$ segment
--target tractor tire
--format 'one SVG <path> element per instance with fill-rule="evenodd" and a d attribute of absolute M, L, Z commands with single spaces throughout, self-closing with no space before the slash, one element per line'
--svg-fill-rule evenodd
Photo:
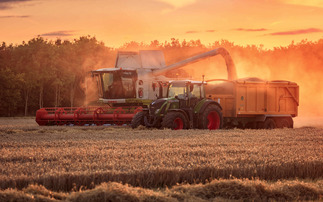
<path fill-rule="evenodd" d="M 133 129 L 139 127 L 140 125 L 144 126 L 145 125 L 144 122 L 144 118 L 145 114 L 142 110 L 141 112 L 136 113 L 133 118 L 131 122 L 131 126 Z"/>
<path fill-rule="evenodd" d="M 269 130 L 277 128 L 277 125 L 275 121 L 273 121 L 275 120 L 271 118 L 267 118 L 264 123 L 263 125 L 263 129 L 269 129 Z"/>
<path fill-rule="evenodd" d="M 169 128 L 173 130 L 178 130 L 187 129 L 188 127 L 188 122 L 185 116 L 185 115 L 180 112 L 168 112 L 163 119 L 162 124 L 162 128 Z"/>
<path fill-rule="evenodd" d="M 276 119 L 276 124 L 278 128 L 293 128 L 293 122 L 292 118 L 288 117 L 289 118 L 280 118 Z"/>
<path fill-rule="evenodd" d="M 222 112 L 219 106 L 215 105 L 208 105 L 202 114 L 199 125 L 201 129 L 207 129 L 212 130 L 221 129 L 223 126 L 223 117 Z"/>

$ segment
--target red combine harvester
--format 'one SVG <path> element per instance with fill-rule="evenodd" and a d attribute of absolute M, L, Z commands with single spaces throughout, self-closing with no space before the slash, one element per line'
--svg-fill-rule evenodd
<path fill-rule="evenodd" d="M 133 116 L 144 107 L 148 106 L 154 100 L 165 97 L 169 80 L 176 80 L 176 78 L 168 78 L 163 75 L 167 72 L 218 54 L 222 55 L 225 60 L 229 75 L 229 79 L 233 80 L 237 78 L 234 64 L 227 50 L 223 48 L 218 48 L 213 50 L 194 56 L 174 64 L 167 66 L 165 64 L 164 56 L 162 51 L 154 50 L 144 50 L 137 52 L 119 52 L 116 60 L 116 64 L 114 68 L 105 68 L 92 71 L 92 75 L 96 81 L 98 86 L 99 102 L 102 106 L 74 107 L 40 108 L 36 113 L 36 121 L 40 126 L 51 125 L 65 125 L 72 124 L 76 125 L 95 124 L 97 125 L 110 124 L 122 125 L 131 123 Z"/>
<path fill-rule="evenodd" d="M 150 104 L 153 100 L 163 96 L 163 83 L 167 82 L 169 79 L 163 76 L 152 77 L 151 72 L 156 69 L 160 69 L 166 66 L 163 53 L 162 51 L 154 50 L 145 50 L 137 52 L 118 52 L 116 62 L 114 68 L 105 68 L 96 70 L 91 72 L 93 77 L 97 83 L 99 100 L 98 99 L 99 106 L 79 107 L 68 107 L 42 108 L 36 111 L 36 121 L 40 126 L 49 125 L 64 125 L 72 124 L 77 125 L 94 124 L 98 125 L 107 124 L 113 124 L 120 125 L 130 123 L 134 114 L 141 110 L 143 106 Z"/>

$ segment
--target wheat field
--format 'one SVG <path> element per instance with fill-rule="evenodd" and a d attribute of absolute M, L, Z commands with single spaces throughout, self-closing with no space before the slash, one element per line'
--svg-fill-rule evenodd
<path fill-rule="evenodd" d="M 323 129 L 319 127 L 308 127 L 304 126 L 293 129 L 258 130 L 238 130 L 240 129 L 211 131 L 205 130 L 185 130 L 181 131 L 161 130 L 152 130 L 141 128 L 133 130 L 127 127 L 86 126 L 82 127 L 62 126 L 40 127 L 35 124 L 32 118 L 0 118 L 0 201 L 20 200 L 27 201 L 51 201 L 55 200 L 74 201 L 94 201 L 98 200 L 109 201 L 201 201 L 244 200 L 323 200 Z"/>

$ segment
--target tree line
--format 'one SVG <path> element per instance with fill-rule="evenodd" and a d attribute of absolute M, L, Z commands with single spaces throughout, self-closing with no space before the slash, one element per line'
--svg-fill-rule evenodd
<path fill-rule="evenodd" d="M 116 56 L 119 50 L 135 51 L 143 49 L 156 49 L 164 51 L 166 63 L 170 64 L 196 54 L 204 52 L 221 46 L 227 48 L 238 66 L 239 70 L 247 72 L 258 71 L 261 75 L 260 67 L 270 73 L 270 77 L 277 78 L 282 74 L 287 75 L 287 79 L 299 79 L 297 72 L 311 69 L 311 75 L 323 76 L 322 70 L 323 64 L 323 39 L 313 42 L 305 40 L 297 44 L 293 43 L 286 47 L 278 47 L 269 50 L 259 46 L 252 45 L 248 46 L 240 46 L 226 40 L 215 41 L 214 43 L 206 45 L 202 44 L 200 40 L 182 41 L 173 38 L 162 43 L 156 40 L 152 41 L 148 44 L 135 42 L 129 42 L 118 48 L 107 47 L 103 42 L 98 41 L 95 37 L 87 36 L 83 36 L 72 41 L 58 39 L 54 41 L 50 41 L 41 37 L 37 37 L 17 45 L 2 43 L 0 47 L 0 116 L 24 116 L 35 115 L 36 110 L 43 107 L 78 106 L 83 105 L 85 97 L 85 89 L 82 85 L 91 70 L 109 67 L 114 67 Z"/>

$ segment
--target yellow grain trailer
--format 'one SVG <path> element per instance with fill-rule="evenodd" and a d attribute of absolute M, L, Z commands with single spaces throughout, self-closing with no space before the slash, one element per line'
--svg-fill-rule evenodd
<path fill-rule="evenodd" d="M 280 80 L 272 81 L 267 81 L 256 78 L 245 78 L 231 81 L 227 80 L 217 79 L 207 81 L 208 84 L 205 87 L 206 95 L 207 97 L 216 101 L 221 105 L 222 109 L 224 125 L 225 128 L 239 127 L 244 128 L 282 128 L 286 127 L 291 128 L 293 127 L 293 122 L 292 118 L 298 116 L 299 94 L 299 86 L 293 82 Z"/>

